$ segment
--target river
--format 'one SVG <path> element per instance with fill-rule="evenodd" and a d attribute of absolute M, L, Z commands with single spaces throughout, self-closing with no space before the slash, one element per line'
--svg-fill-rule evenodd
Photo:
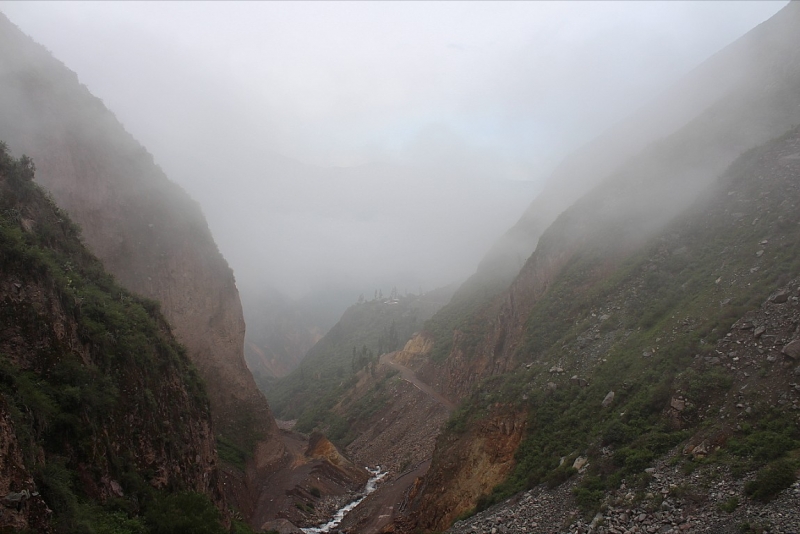
<path fill-rule="evenodd" d="M 331 520 L 326 523 L 316 527 L 300 528 L 306 534 L 311 534 L 328 533 L 332 529 L 339 525 L 347 513 L 348 513 L 361 503 L 368 495 L 374 492 L 377 487 L 377 483 L 386 476 L 388 472 L 380 472 L 380 465 L 374 469 L 366 468 L 373 475 L 368 481 L 361 495 L 356 500 L 352 501 L 337 511 Z"/>

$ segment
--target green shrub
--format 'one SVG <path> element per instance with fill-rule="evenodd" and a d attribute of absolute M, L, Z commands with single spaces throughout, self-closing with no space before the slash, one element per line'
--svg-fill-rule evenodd
<path fill-rule="evenodd" d="M 731 439 L 728 445 L 729 450 L 735 455 L 745 457 L 751 457 L 759 461 L 769 461 L 777 459 L 798 446 L 798 441 L 794 439 L 786 433 L 794 431 L 790 425 L 781 433 L 770 430 L 765 430 L 755 431 L 740 439 Z"/>
<path fill-rule="evenodd" d="M 545 481 L 548 488 L 552 489 L 560 485 L 578 472 L 577 470 L 565 463 L 565 464 L 550 472 L 547 476 Z"/>
<path fill-rule="evenodd" d="M 239 520 L 235 519 L 232 520 L 230 532 L 232 534 L 255 534 L 255 532 L 246 522 Z M 267 534 L 272 533 L 279 534 L 277 531 L 271 530 L 264 533 Z"/>
<path fill-rule="evenodd" d="M 763 502 L 767 502 L 771 500 L 781 491 L 791 486 L 795 480 L 796 465 L 792 462 L 788 460 L 780 460 L 771 464 L 759 471 L 755 480 L 748 482 L 745 486 L 745 493 L 755 499 Z"/>
<path fill-rule="evenodd" d="M 50 508 L 55 512 L 58 522 L 64 525 L 69 525 L 74 519 L 78 505 L 78 501 L 72 487 L 72 472 L 68 470 L 63 459 L 51 458 L 36 474 L 35 478 L 37 486 L 43 498 Z"/>
<path fill-rule="evenodd" d="M 650 465 L 654 458 L 654 453 L 649 450 L 628 448 L 623 448 L 616 451 L 613 458 L 616 465 L 624 469 L 625 473 L 637 473 L 642 471 Z"/>
<path fill-rule="evenodd" d="M 739 499 L 735 496 L 728 499 L 724 502 L 719 505 L 719 509 L 722 511 L 730 514 L 738 507 L 739 503 Z"/>
<path fill-rule="evenodd" d="M 218 434 L 216 440 L 218 455 L 220 459 L 236 467 L 241 470 L 244 470 L 248 455 L 245 451 L 223 436 Z"/>
<path fill-rule="evenodd" d="M 207 496 L 192 492 L 184 492 L 158 498 L 151 503 L 145 513 L 145 521 L 152 534 L 223 534 L 224 530 L 220 523 L 221 515 Z"/>
<path fill-rule="evenodd" d="M 87 504 L 80 507 L 79 517 L 77 530 L 81 529 L 88 533 L 95 534 L 147 534 L 148 530 L 140 519 L 131 517 L 126 513 L 119 511 L 110 511 L 96 505 L 91 504 Z"/>
<path fill-rule="evenodd" d="M 588 476 L 583 479 L 580 485 L 576 486 L 573 490 L 576 502 L 581 510 L 586 516 L 591 515 L 598 510 L 605 496 L 606 486 L 605 482 L 599 476 Z"/>

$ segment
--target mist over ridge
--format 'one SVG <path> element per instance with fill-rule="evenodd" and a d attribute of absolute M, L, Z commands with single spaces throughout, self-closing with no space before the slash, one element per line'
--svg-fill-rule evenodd
<path fill-rule="evenodd" d="M 340 287 L 352 299 L 375 288 L 422 291 L 466 279 L 495 240 L 516 222 L 562 157 L 652 99 L 691 68 L 782 7 L 786 2 L 669 4 L 561 3 L 368 4 L 218 3 L 183 4 L 3 3 L 0 8 L 24 31 L 45 45 L 118 115 L 128 130 L 142 141 L 168 175 L 200 203 L 219 248 L 233 268 L 242 293 L 257 293 L 268 284 L 293 297 Z"/>

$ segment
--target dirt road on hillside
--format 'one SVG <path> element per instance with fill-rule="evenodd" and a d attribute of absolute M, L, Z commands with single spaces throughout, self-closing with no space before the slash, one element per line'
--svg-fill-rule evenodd
<path fill-rule="evenodd" d="M 398 370 L 401 374 L 402 379 L 410 383 L 427 395 L 431 397 L 451 411 L 456 408 L 454 404 L 425 383 L 419 380 L 414 372 L 410 369 L 396 362 L 391 358 L 391 354 L 385 354 L 381 357 L 380 361 L 393 369 Z"/>

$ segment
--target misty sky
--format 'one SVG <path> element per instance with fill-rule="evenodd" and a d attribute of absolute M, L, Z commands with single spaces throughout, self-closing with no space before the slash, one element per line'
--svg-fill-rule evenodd
<path fill-rule="evenodd" d="M 77 73 L 80 80 L 112 110 L 131 133 L 145 145 L 165 171 L 201 204 L 220 248 L 233 267 L 240 288 L 247 291 L 267 283 L 295 296 L 327 284 L 348 283 L 370 294 L 373 287 L 425 290 L 468 276 L 494 240 L 518 219 L 557 161 L 654 97 L 700 62 L 779 10 L 787 2 L 626 2 L 223 2 L 0 2 L 0 11 Z"/>

